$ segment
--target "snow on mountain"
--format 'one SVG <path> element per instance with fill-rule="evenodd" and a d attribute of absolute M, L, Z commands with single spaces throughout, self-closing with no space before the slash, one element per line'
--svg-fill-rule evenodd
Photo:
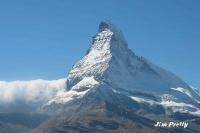
<path fill-rule="evenodd" d="M 46 105 L 44 106 L 49 105 L 53 103 L 65 103 L 74 99 L 75 98 L 82 98 L 90 89 L 91 88 L 95 86 L 96 85 L 98 85 L 98 82 L 97 81 L 92 78 L 94 77 L 84 77 L 81 81 L 74 86 L 73 86 L 71 90 L 68 91 L 64 90 L 57 92 L 53 98 L 49 100 L 47 104 L 44 104 Z"/>
<path fill-rule="evenodd" d="M 189 112 L 194 114 L 200 110 L 200 94 L 193 88 L 188 85 L 178 77 L 174 74 L 163 69 L 151 63 L 144 58 L 136 56 L 129 48 L 128 50 L 128 45 L 121 31 L 113 24 L 109 20 L 104 20 L 100 23 L 98 33 L 94 36 L 93 36 L 91 44 L 85 56 L 77 63 L 73 66 L 69 73 L 67 80 L 67 90 L 79 90 L 79 91 L 83 88 L 91 89 L 88 84 L 83 84 L 81 80 L 89 79 L 91 76 L 91 87 L 94 84 L 98 86 L 97 88 L 99 95 L 102 99 L 113 100 L 109 94 L 116 94 L 116 96 L 119 94 L 129 97 L 138 102 L 142 102 L 148 105 L 162 105 L 167 109 L 170 107 L 174 112 L 178 111 L 185 112 Z M 84 92 L 87 89 L 83 89 Z"/>

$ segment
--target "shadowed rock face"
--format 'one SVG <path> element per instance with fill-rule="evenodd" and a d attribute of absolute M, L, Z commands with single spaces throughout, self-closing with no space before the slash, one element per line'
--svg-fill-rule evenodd
<path fill-rule="evenodd" d="M 48 126 L 42 130 L 42 133 L 49 132 L 57 133 L 64 132 L 62 133 L 68 132 L 72 132 L 70 133 L 77 132 L 91 133 L 96 132 L 125 132 L 123 131 L 130 132 L 142 132 L 140 133 L 151 132 L 153 133 L 158 132 L 169 132 L 176 133 L 177 131 L 182 132 L 192 132 L 196 131 L 190 128 L 185 129 L 181 128 L 156 128 L 155 129 L 154 124 L 156 124 L 156 121 L 139 115 L 121 105 L 118 105 L 107 101 L 103 101 L 96 97 L 95 93 L 88 95 L 92 98 L 87 97 L 74 103 L 79 106 L 78 107 L 78 111 L 74 105 L 68 105 L 67 109 L 68 108 L 70 108 L 77 111 L 73 115 L 73 117 L 65 117 L 67 118 L 61 121 L 57 121 L 53 120 L 47 124 Z M 159 117 L 161 121 L 163 116 L 157 116 L 155 117 Z M 91 102 L 91 100 L 95 101 L 92 103 Z M 90 106 L 88 103 L 91 103 Z M 58 126 L 55 125 L 57 124 Z"/>
<path fill-rule="evenodd" d="M 92 120 L 88 125 L 92 127 L 101 126 L 106 129 L 109 130 L 115 130 L 119 128 L 119 127 L 118 123 L 114 121 L 110 121 L 104 122 L 96 120 Z"/>
<path fill-rule="evenodd" d="M 19 113 L 0 113 L 0 121 L 7 123 L 14 124 L 22 125 L 28 128 L 35 128 L 37 127 L 48 120 L 49 118 L 49 116 L 44 114 L 35 114 Z"/>
<path fill-rule="evenodd" d="M 100 32 L 104 30 L 109 29 L 109 25 L 104 21 L 101 21 L 99 25 L 99 30 L 98 31 Z"/>

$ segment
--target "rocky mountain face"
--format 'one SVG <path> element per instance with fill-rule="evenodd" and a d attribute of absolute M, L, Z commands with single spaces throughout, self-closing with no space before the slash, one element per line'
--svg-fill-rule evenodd
<path fill-rule="evenodd" d="M 4 132 L 40 132 L 44 133 L 49 132 L 55 133 L 76 132 L 86 133 L 101 132 L 176 132 L 200 132 L 199 123 L 200 125 L 200 95 L 198 90 L 188 85 L 178 77 L 172 73 L 165 70 L 151 63 L 143 57 L 136 56 L 128 47 L 128 45 L 121 31 L 113 24 L 107 20 L 102 20 L 98 29 L 98 33 L 92 37 L 91 44 L 84 57 L 71 68 L 65 83 L 65 88 L 54 92 L 52 97 L 35 105 L 32 111 L 21 113 L 16 112 L 6 113 L 4 112 L 0 114 L 0 130 Z M 185 122 L 189 123 L 187 128 L 179 127 L 170 128 L 166 127 L 155 127 L 154 125 L 158 122 L 172 122 Z M 12 118 L 17 118 L 19 122 L 12 120 Z M 15 126 L 20 124 L 20 129 Z M 17 117 L 20 115 L 20 119 Z"/>
<path fill-rule="evenodd" d="M 67 80 L 67 90 L 83 91 L 87 90 L 91 90 L 92 86 L 97 86 L 96 91 L 102 99 L 117 103 L 116 98 L 118 95 L 130 98 L 137 102 L 144 103 L 149 106 L 155 106 L 159 105 L 164 107 L 167 114 L 170 114 L 177 111 L 187 113 L 198 114 L 200 105 L 200 94 L 193 88 L 189 86 L 183 81 L 178 77 L 172 73 L 165 70 L 153 64 L 148 61 L 143 57 L 139 57 L 134 54 L 128 47 L 127 43 L 123 36 L 122 32 L 108 20 L 105 20 L 100 23 L 98 33 L 92 38 L 92 42 L 89 49 L 84 57 L 77 63 L 73 66 L 69 73 Z M 89 86 L 84 84 L 84 83 L 90 81 Z"/>

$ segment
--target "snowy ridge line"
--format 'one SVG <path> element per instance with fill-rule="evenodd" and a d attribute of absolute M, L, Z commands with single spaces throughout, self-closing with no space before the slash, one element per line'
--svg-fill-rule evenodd
<path fill-rule="evenodd" d="M 133 95 L 135 95 L 143 97 L 141 96 L 146 97 L 147 97 L 155 101 L 158 100 L 158 97 L 153 94 L 141 91 L 132 89 L 131 91 L 125 90 L 121 88 L 115 88 L 115 90 L 120 91 L 118 92 L 125 93 L 131 95 L 135 96 Z"/>

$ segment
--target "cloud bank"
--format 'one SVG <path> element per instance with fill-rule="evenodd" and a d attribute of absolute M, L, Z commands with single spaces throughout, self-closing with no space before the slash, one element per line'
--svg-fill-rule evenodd
<path fill-rule="evenodd" d="M 57 92 L 64 92 L 66 87 L 66 79 L 51 80 L 47 80 L 39 79 L 38 80 L 24 81 L 14 81 L 12 82 L 0 81 L 0 104 L 7 104 L 14 103 L 17 101 L 22 101 L 27 103 L 30 102 L 46 101 L 51 99 Z"/>

